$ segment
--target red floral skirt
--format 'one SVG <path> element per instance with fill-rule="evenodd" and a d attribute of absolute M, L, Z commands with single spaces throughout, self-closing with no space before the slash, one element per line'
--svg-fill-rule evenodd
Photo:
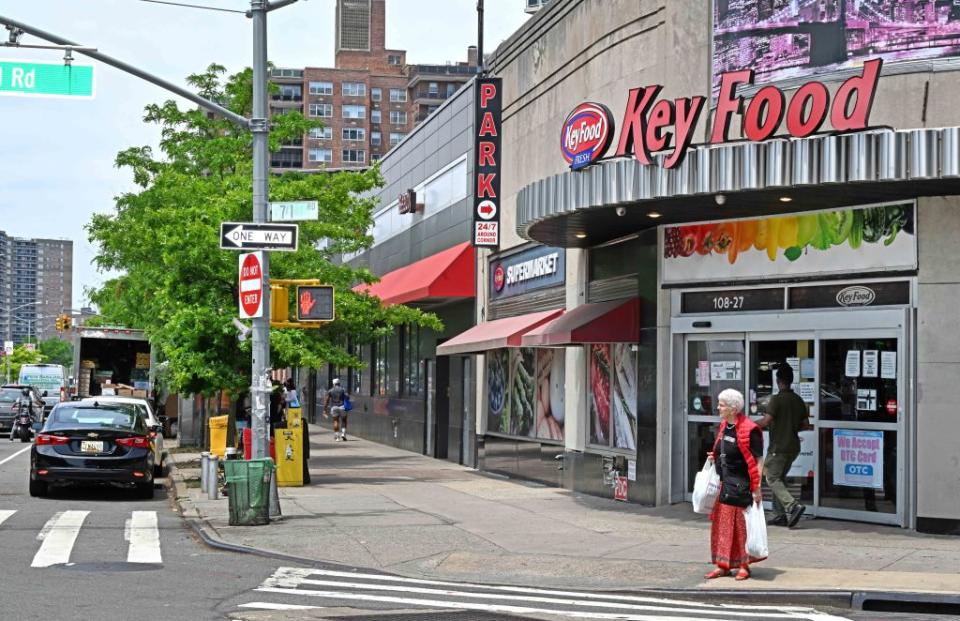
<path fill-rule="evenodd" d="M 746 552 L 745 547 L 747 537 L 746 524 L 742 508 L 717 502 L 714 507 L 711 517 L 712 522 L 711 533 L 711 562 L 715 564 L 722 569 L 729 570 L 763 560 L 763 558 L 750 557 Z"/>

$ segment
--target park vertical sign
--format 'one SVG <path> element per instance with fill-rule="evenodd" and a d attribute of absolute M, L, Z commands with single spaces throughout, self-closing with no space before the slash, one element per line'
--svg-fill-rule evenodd
<path fill-rule="evenodd" d="M 473 221 L 474 223 L 473 246 L 499 248 L 501 144 L 502 112 L 502 82 L 500 78 L 477 78 L 475 86 L 475 114 L 474 129 L 475 133 L 473 201 L 474 207 Z"/>

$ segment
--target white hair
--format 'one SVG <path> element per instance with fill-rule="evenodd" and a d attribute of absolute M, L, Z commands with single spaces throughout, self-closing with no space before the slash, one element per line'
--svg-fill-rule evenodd
<path fill-rule="evenodd" d="M 733 408 L 736 412 L 742 412 L 744 407 L 744 398 L 742 393 L 732 388 L 721 391 L 718 396 L 718 404 L 721 403 Z"/>

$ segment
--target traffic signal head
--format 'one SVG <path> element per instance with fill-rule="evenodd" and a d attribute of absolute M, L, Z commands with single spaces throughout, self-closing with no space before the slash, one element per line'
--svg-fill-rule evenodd
<path fill-rule="evenodd" d="M 63 331 L 64 329 L 64 325 L 63 316 L 62 315 L 58 316 L 57 315 L 55 322 L 55 326 L 57 331 Z"/>
<path fill-rule="evenodd" d="M 333 321 L 335 316 L 334 307 L 334 287 L 327 285 L 318 286 L 297 286 L 297 321 Z"/>
<path fill-rule="evenodd" d="M 68 315 L 63 315 L 63 322 L 64 330 L 70 330 L 72 327 L 72 318 Z"/>
<path fill-rule="evenodd" d="M 289 292 L 286 286 L 280 285 L 271 285 L 271 296 L 270 300 L 271 312 L 270 318 L 271 322 L 287 322 L 289 319 Z"/>

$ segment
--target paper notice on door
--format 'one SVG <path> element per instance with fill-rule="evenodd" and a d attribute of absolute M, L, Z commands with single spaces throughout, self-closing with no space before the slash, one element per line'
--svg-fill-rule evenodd
<path fill-rule="evenodd" d="M 627 477 L 629 481 L 637 481 L 636 470 L 636 460 L 628 460 L 628 475 Z"/>
<path fill-rule="evenodd" d="M 881 352 L 880 370 L 881 378 L 886 379 L 896 379 L 897 375 L 897 352 Z"/>
<path fill-rule="evenodd" d="M 801 375 L 800 362 L 800 357 L 789 357 L 785 359 L 787 363 L 792 369 L 794 374 L 794 377 L 799 379 Z"/>
<path fill-rule="evenodd" d="M 816 398 L 816 382 L 801 382 L 796 386 L 798 387 L 797 394 L 807 403 L 814 403 Z"/>
<path fill-rule="evenodd" d="M 867 377 L 874 378 L 878 377 L 878 356 L 879 352 L 876 350 L 863 350 L 862 367 L 862 376 Z"/>
<path fill-rule="evenodd" d="M 740 381 L 742 377 L 741 361 L 711 361 L 710 366 L 710 379 L 713 381 Z"/>
<path fill-rule="evenodd" d="M 698 362 L 698 366 L 696 370 L 696 379 L 698 387 L 710 387 L 710 382 L 709 361 L 702 360 Z"/>
<path fill-rule="evenodd" d="M 815 362 L 814 358 L 805 358 L 800 361 L 800 372 L 799 377 L 803 379 L 809 379 L 811 380 L 815 378 Z"/>
<path fill-rule="evenodd" d="M 860 377 L 860 350 L 848 350 L 846 358 L 845 369 L 845 376 L 850 377 Z"/>

